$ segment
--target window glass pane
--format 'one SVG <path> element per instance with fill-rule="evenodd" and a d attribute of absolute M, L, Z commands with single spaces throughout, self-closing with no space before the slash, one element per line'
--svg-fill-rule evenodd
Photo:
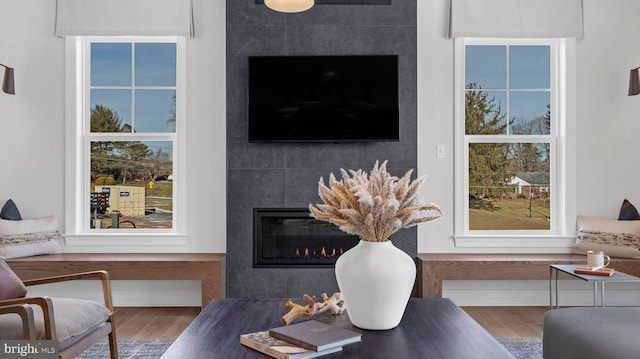
<path fill-rule="evenodd" d="M 173 144 L 169 141 L 91 141 L 91 180 L 90 191 L 91 211 L 90 215 L 92 228 L 172 228 L 173 196 Z"/>
<path fill-rule="evenodd" d="M 91 86 L 131 86 L 132 56 L 131 43 L 91 43 L 91 78 L 90 80 Z"/>
<path fill-rule="evenodd" d="M 506 118 L 506 91 L 484 91 L 468 90 L 465 95 L 465 126 L 467 135 L 486 134 L 506 134 L 507 127 Z"/>
<path fill-rule="evenodd" d="M 550 230 L 550 207 L 551 195 L 549 162 L 550 148 L 548 143 L 470 143 L 469 148 L 469 210 L 469 230 Z"/>
<path fill-rule="evenodd" d="M 550 93 L 546 91 L 544 92 L 517 92 L 513 91 L 510 95 L 510 116 L 513 121 L 511 128 L 511 133 L 516 134 L 549 135 L 550 131 L 551 120 L 550 115 Z"/>
<path fill-rule="evenodd" d="M 515 89 L 525 89 L 523 88 L 536 89 L 541 88 L 545 89 L 550 87 L 550 46 L 510 46 L 509 51 L 509 74 L 510 88 Z"/>
<path fill-rule="evenodd" d="M 175 132 L 176 119 L 175 116 L 175 90 L 135 90 L 135 97 L 136 104 L 135 111 L 135 128 L 136 132 Z"/>
<path fill-rule="evenodd" d="M 135 48 L 135 86 L 176 86 L 176 43 L 136 43 Z"/>
<path fill-rule="evenodd" d="M 466 60 L 465 83 L 467 86 L 473 82 L 483 89 L 506 89 L 506 46 L 466 45 Z"/>
<path fill-rule="evenodd" d="M 131 132 L 131 90 L 115 90 L 93 89 L 90 92 L 91 119 L 90 132 Z"/>

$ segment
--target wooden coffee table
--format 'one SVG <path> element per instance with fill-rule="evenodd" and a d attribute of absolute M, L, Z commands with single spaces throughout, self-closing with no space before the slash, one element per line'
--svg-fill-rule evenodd
<path fill-rule="evenodd" d="M 447 298 L 411 298 L 400 325 L 394 329 L 383 331 L 372 331 L 356 328 L 350 322 L 346 313 L 338 316 L 324 314 L 313 317 L 314 319 L 363 333 L 362 342 L 345 346 L 343 351 L 323 356 L 328 359 L 347 358 L 481 358 L 515 358 L 512 354 L 467 314 Z M 269 358 L 268 356 L 240 344 L 239 338 L 241 334 L 265 330 L 282 325 L 279 318 L 287 312 L 284 299 L 255 300 L 249 299 L 214 299 L 194 320 L 163 355 L 160 359 L 206 358 Z M 300 299 L 296 303 L 304 303 Z"/>

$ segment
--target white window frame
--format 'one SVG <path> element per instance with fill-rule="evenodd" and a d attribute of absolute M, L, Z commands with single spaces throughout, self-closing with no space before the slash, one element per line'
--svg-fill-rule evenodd
<path fill-rule="evenodd" d="M 67 245 L 154 245 L 184 245 L 186 241 L 186 112 L 186 39 L 182 37 L 167 36 L 157 37 L 124 36 L 112 37 L 66 36 L 66 151 L 65 240 Z M 90 140 L 120 140 L 117 134 L 91 134 L 89 128 L 90 104 L 90 46 L 91 42 L 167 42 L 176 43 L 176 133 L 155 133 L 131 134 L 127 140 L 146 140 L 173 141 L 173 219 L 172 228 L 166 229 L 136 228 L 137 229 L 99 230 L 89 228 L 90 203 L 88 198 L 90 159 Z"/>
<path fill-rule="evenodd" d="M 519 248 L 570 248 L 575 240 L 575 71 L 575 39 L 508 39 L 456 38 L 455 43 L 455 83 L 454 87 L 455 145 L 455 225 L 454 239 L 456 247 Z M 470 142 L 495 142 L 494 136 L 481 136 L 475 135 L 473 140 L 465 134 L 465 45 L 549 45 L 551 50 L 551 101 L 552 130 L 550 136 L 522 135 L 506 138 L 502 142 L 538 142 L 542 140 L 550 143 L 552 153 L 550 173 L 551 186 L 554 190 L 551 205 L 551 230 L 538 231 L 522 230 L 504 231 L 468 230 L 468 221 L 469 192 L 468 183 L 468 147 Z"/>

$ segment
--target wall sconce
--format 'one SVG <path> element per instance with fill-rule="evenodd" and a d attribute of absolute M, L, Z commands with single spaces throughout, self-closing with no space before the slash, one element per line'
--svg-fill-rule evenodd
<path fill-rule="evenodd" d="M 4 74 L 2 85 L 2 91 L 8 94 L 15 94 L 14 81 L 14 69 L 5 65 L 1 64 L 0 65 L 1 66 L 5 68 L 4 73 Z"/>
<path fill-rule="evenodd" d="M 293 13 L 302 12 L 307 10 L 314 6 L 314 0 L 264 0 L 264 4 L 269 8 L 275 11 L 287 13 Z"/>
<path fill-rule="evenodd" d="M 638 68 L 632 69 L 630 73 L 629 90 L 628 95 L 631 96 L 640 94 L 640 80 L 639 71 L 640 67 Z"/>

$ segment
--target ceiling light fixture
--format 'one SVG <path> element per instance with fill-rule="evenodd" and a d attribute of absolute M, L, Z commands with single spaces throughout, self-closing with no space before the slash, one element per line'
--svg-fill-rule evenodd
<path fill-rule="evenodd" d="M 314 0 L 264 0 L 264 4 L 269 8 L 275 11 L 287 13 L 293 13 L 302 12 L 307 10 L 314 6 Z"/>
<path fill-rule="evenodd" d="M 5 68 L 4 73 L 4 75 L 2 83 L 2 91 L 8 94 L 15 94 L 14 81 L 14 69 L 5 65 L 1 64 L 0 65 L 1 66 Z"/>
<path fill-rule="evenodd" d="M 640 94 L 640 78 L 639 71 L 640 67 L 634 69 L 632 69 L 630 73 L 629 90 L 628 95 L 631 96 Z"/>

